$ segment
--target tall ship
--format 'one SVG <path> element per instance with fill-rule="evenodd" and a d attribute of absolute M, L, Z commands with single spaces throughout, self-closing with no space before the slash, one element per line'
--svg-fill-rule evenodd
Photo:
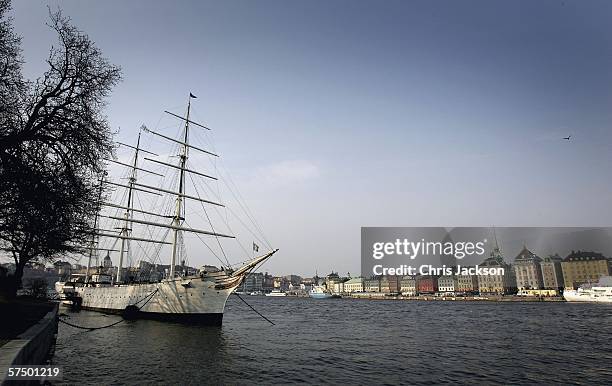
<path fill-rule="evenodd" d="M 605 276 L 600 278 L 599 282 L 595 284 L 586 284 L 581 286 L 576 290 L 565 290 L 563 294 L 566 301 L 571 302 L 587 302 L 608 303 L 612 303 L 612 276 Z"/>
<path fill-rule="evenodd" d="M 259 246 L 253 241 L 253 251 L 249 251 L 239 242 L 243 262 L 232 265 L 229 259 L 230 249 L 223 245 L 226 240 L 238 240 L 236 236 L 218 229 L 233 230 L 228 213 L 236 214 L 220 201 L 218 184 L 223 178 L 200 168 L 206 161 L 190 163 L 191 153 L 209 159 L 212 171 L 222 173 L 217 166 L 219 156 L 210 149 L 190 141 L 190 136 L 205 142 L 210 128 L 194 121 L 190 116 L 194 95 L 190 93 L 185 117 L 165 110 L 171 120 L 178 120 L 178 138 L 142 126 L 135 145 L 117 143 L 132 153 L 130 162 L 108 159 L 124 172 L 123 177 L 116 180 L 105 178 L 100 182 L 99 207 L 90 244 L 82 248 L 88 257 L 85 277 L 57 282 L 55 286 L 60 297 L 79 304 L 82 309 L 123 314 L 131 317 L 196 322 L 203 324 L 221 325 L 226 302 L 231 293 L 241 284 L 246 276 L 279 250 L 272 248 L 242 198 L 229 174 L 225 185 L 246 215 L 247 220 L 241 222 L 259 242 L 267 246 L 268 252 L 259 254 Z M 171 145 L 164 158 L 142 147 L 141 140 L 146 135 L 152 141 L 162 142 L 164 146 Z M 213 256 L 217 258 L 221 264 L 203 266 L 196 270 L 187 266 L 188 257 L 200 259 Z M 202 229 L 189 226 L 198 219 L 208 225 Z M 193 246 L 193 241 L 197 242 L 198 249 L 187 254 L 187 244 Z M 138 270 L 128 265 L 139 261 Z M 105 254 L 104 262 L 100 265 L 100 257 Z M 218 219 L 222 224 L 215 224 L 213 219 Z M 119 263 L 114 267 L 112 258 Z M 192 188 L 188 190 L 188 182 L 192 183 Z M 185 244 L 185 237 L 192 242 Z M 107 192 L 114 189 L 113 195 Z"/>

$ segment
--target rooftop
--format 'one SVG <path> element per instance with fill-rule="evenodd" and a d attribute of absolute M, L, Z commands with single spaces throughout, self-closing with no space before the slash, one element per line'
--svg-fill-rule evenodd
<path fill-rule="evenodd" d="M 524 261 L 537 260 L 537 261 L 541 260 L 538 256 L 529 250 L 528 250 L 526 246 L 523 246 L 523 248 L 515 258 L 515 261 Z"/>
<path fill-rule="evenodd" d="M 609 259 L 600 253 L 591 251 L 572 251 L 563 261 L 589 261 L 604 260 Z"/>
<path fill-rule="evenodd" d="M 357 278 L 353 278 L 344 283 L 346 284 L 344 285 L 349 284 L 358 284 L 362 283 L 364 279 L 360 277 Z"/>

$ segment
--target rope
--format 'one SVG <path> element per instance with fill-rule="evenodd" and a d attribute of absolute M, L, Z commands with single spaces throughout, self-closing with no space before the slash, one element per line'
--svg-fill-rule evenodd
<path fill-rule="evenodd" d="M 245 224 L 245 221 L 233 210 L 229 206 L 225 206 L 225 210 L 233 215 L 236 220 L 253 236 L 255 240 L 262 245 L 267 246 L 271 249 L 271 246 L 266 242 L 261 239 L 253 230 L 249 225 Z M 222 202 L 220 195 L 215 192 L 205 183 L 202 183 L 199 185 L 209 192 L 210 192 L 213 197 Z M 238 205 L 242 210 L 242 207 L 236 196 L 231 189 L 231 188 L 223 178 L 221 179 L 239 205 Z M 215 207 L 213 208 L 216 212 L 222 218 L 217 208 Z M 247 214 L 245 217 L 252 221 Z M 229 229 L 229 225 L 226 221 L 226 224 Z M 238 240 L 238 238 L 235 239 Z"/>
<path fill-rule="evenodd" d="M 264 319 L 270 323 L 270 324 L 274 325 L 276 324 L 269 319 L 256 310 L 256 309 L 246 302 L 239 294 L 234 292 L 235 295 L 241 300 L 252 310 Z"/>
<path fill-rule="evenodd" d="M 79 326 L 68 322 L 59 318 L 58 319 L 59 321 L 65 324 L 75 328 L 82 329 L 90 331 L 107 328 L 114 326 L 124 321 L 126 319 L 122 319 L 118 321 L 108 325 L 100 327 L 91 327 Z M 134 306 L 139 310 L 147 304 L 152 298 L 154 294 L 158 292 L 159 288 L 158 288 L 150 294 L 145 297 L 132 305 L 130 305 L 127 307 Z M 146 299 L 147 299 L 145 303 L 139 307 L 136 305 L 141 302 Z"/>
<path fill-rule="evenodd" d="M 150 294 L 148 295 L 144 298 L 133 304 L 133 306 L 136 306 L 139 310 L 143 308 L 152 298 L 154 294 L 158 292 L 159 288 L 158 288 Z M 138 307 L 137 305 L 145 299 L 147 299 L 148 296 L 148 299 L 142 306 Z"/>
<path fill-rule="evenodd" d="M 215 229 L 210 218 L 206 209 L 203 202 L 200 202 L 200 203 L 208 221 L 213 233 L 215 233 Z M 230 263 L 219 239 L 219 236 L 215 234 L 215 237 L 221 251 L 229 267 Z M 197 196 L 201 199 L 200 195 L 192 175 L 189 175 L 189 176 L 194 187 L 196 192 Z"/>
<path fill-rule="evenodd" d="M 244 212 L 247 217 L 255 227 L 258 232 L 263 239 L 268 248 L 273 249 L 271 244 L 266 237 L 263 231 L 255 219 L 246 202 L 246 201 L 240 192 L 237 186 L 228 171 L 224 166 L 224 170 L 228 181 L 233 185 L 238 196 L 237 198 L 230 186 L 226 183 L 226 179 L 222 179 L 223 182 L 228 188 Z"/>
<path fill-rule="evenodd" d="M 221 264 L 223 267 L 226 263 L 222 260 L 221 260 L 211 247 L 204 241 L 198 233 L 195 233 L 196 237 L 210 250 L 215 257 Z M 189 226 L 189 224 L 186 220 L 185 223 L 186 224 Z M 230 265 L 228 261 L 228 267 L 231 267 L 231 263 Z"/>
<path fill-rule="evenodd" d="M 58 317 L 59 322 L 61 322 L 75 328 L 82 329 L 90 331 L 107 328 L 114 326 L 124 321 L 124 319 L 122 319 L 109 325 L 100 327 L 87 327 L 75 325 L 59 318 Z"/>

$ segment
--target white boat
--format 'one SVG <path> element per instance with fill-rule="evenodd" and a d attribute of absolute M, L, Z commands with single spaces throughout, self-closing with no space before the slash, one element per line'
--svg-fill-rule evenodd
<path fill-rule="evenodd" d="M 276 289 L 270 292 L 271 293 L 266 293 L 265 296 L 272 297 L 278 297 L 287 296 L 287 294 L 286 293 Z"/>
<path fill-rule="evenodd" d="M 309 295 L 311 298 L 318 299 L 325 299 L 332 298 L 333 296 L 330 291 L 329 291 L 323 286 L 313 286 L 313 288 L 309 291 Z"/>
<path fill-rule="evenodd" d="M 587 285 L 582 286 L 576 290 L 565 290 L 563 294 L 566 301 L 571 302 L 587 302 L 608 303 L 612 303 L 612 276 L 601 277 L 597 284 Z"/>
<path fill-rule="evenodd" d="M 278 250 L 272 250 L 259 256 L 248 259 L 238 267 L 229 266 L 229 262 L 221 267 L 205 266 L 198 271 L 189 273 L 180 272 L 183 265 L 176 264 L 184 258 L 183 232 L 192 233 L 202 237 L 213 237 L 222 250 L 221 240 L 236 237 L 216 232 L 210 219 L 210 230 L 190 228 L 184 221 L 193 212 L 201 212 L 205 206 L 224 207 L 221 203 L 200 196 L 194 178 L 217 180 L 219 178 L 207 175 L 186 163 L 190 152 L 198 152 L 207 157 L 219 157 L 214 153 L 189 143 L 189 130 L 192 125 L 199 126 L 199 130 L 209 128 L 190 120 L 191 98 L 196 98 L 190 94 L 186 117 L 167 113 L 181 120 L 182 131 L 178 140 L 143 127 L 135 147 L 121 144 L 135 150 L 131 164 L 111 161 L 128 168 L 128 182 L 103 180 L 101 185 L 127 189 L 123 196 L 126 202 L 104 202 L 100 186 L 100 210 L 110 209 L 121 214 L 99 215 L 93 227 L 95 231 L 91 243 L 87 248 L 89 255 L 85 279 L 80 281 L 71 280 L 56 283 L 56 289 L 60 297 L 80 304 L 83 309 L 112 313 L 121 313 L 136 317 L 183 321 L 194 321 L 206 324 L 221 325 L 225 305 L 229 296 L 255 267 L 273 255 Z M 137 282 L 128 276 L 124 264 L 128 252 L 135 250 L 144 251 L 143 245 L 153 245 L 158 255 L 152 259 L 157 259 L 164 245 L 171 245 L 168 268 L 162 279 L 155 277 Z M 155 158 L 156 154 L 140 148 L 140 136 L 144 132 L 177 146 L 179 154 L 165 162 Z M 147 169 L 145 165 L 138 164 L 143 157 L 151 165 L 172 171 L 171 187 L 160 182 L 143 183 L 138 180 L 137 172 L 164 177 L 164 175 Z M 140 197 L 143 193 L 167 198 L 166 206 L 154 201 L 150 209 L 144 210 Z M 99 251 L 105 251 L 111 266 L 92 268 L 92 257 L 97 259 Z M 99 217 L 113 220 L 107 229 L 100 229 Z M 109 254 L 118 252 L 118 267 L 113 267 Z M 196 189 L 186 193 L 186 185 L 190 180 Z M 199 208 L 194 204 L 188 205 L 186 212 L 184 203 L 187 199 L 198 203 Z M 135 235 L 136 229 L 143 231 L 140 235 Z"/>

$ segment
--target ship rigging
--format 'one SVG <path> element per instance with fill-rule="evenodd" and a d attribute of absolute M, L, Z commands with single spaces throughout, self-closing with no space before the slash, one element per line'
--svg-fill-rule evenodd
<path fill-rule="evenodd" d="M 83 307 L 108 312 L 122 311 L 146 298 L 148 302 L 138 310 L 142 315 L 176 319 L 184 317 L 194 318 L 220 323 L 227 297 L 242 281 L 246 275 L 272 256 L 277 250 L 273 249 L 249 210 L 229 175 L 223 173 L 216 162 L 220 157 L 212 148 L 194 144 L 190 137 L 202 137 L 199 133 L 192 134 L 191 126 L 207 133 L 211 128 L 192 119 L 192 99 L 196 97 L 190 94 L 185 117 L 165 110 L 168 116 L 181 122 L 179 135 L 173 138 L 159 130 L 151 130 L 142 124 L 134 146 L 124 143 L 117 144 L 134 152 L 131 161 L 107 160 L 118 168 L 125 168 L 124 179 L 105 178 L 100 181 L 99 214 L 95 219 L 91 242 L 87 249 L 87 268 L 83 283 L 72 283 L 72 291 L 81 298 Z M 221 264 L 220 269 L 208 264 L 195 273 L 187 268 L 185 234 L 194 235 Z M 251 255 L 234 233 L 236 226 L 230 224 L 229 213 L 237 218 L 237 224 L 247 229 L 249 235 L 268 248 L 268 252 L 258 256 Z M 219 182 L 223 182 L 248 220 L 242 221 L 221 199 Z M 175 146 L 167 161 L 141 143 L 146 138 Z M 234 265 L 230 263 L 226 249 L 221 242 L 225 239 L 234 239 L 242 250 L 243 262 Z M 210 171 L 200 167 L 201 163 L 187 163 L 192 152 L 213 160 Z M 110 262 L 112 254 L 117 262 L 116 269 L 100 265 L 100 252 L 106 253 L 105 263 Z M 160 277 L 151 274 L 159 274 L 158 266 L 163 266 L 161 257 L 166 252 L 169 256 L 169 264 Z M 136 255 L 140 256 L 138 273 L 134 274 L 133 268 L 128 268 Z M 191 219 L 198 216 L 207 226 L 192 226 Z M 58 282 L 58 290 L 66 292 L 70 287 Z M 167 173 L 174 174 L 168 185 Z M 193 190 L 186 189 L 188 182 L 192 182 Z M 215 224 L 215 215 L 222 225 Z M 209 182 L 217 184 L 216 189 Z"/>

